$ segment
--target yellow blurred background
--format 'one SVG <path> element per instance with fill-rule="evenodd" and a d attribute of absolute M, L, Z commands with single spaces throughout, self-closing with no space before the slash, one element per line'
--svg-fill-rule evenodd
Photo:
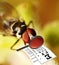
<path fill-rule="evenodd" d="M 49 62 L 48 62 L 42 65 L 51 65 L 49 64 L 53 65 L 52 64 L 58 65 L 59 57 L 59 49 L 58 51 L 59 47 L 59 0 L 0 0 L 0 2 L 6 2 L 13 6 L 16 10 L 16 12 L 13 8 L 12 10 L 11 8 L 7 10 L 9 13 L 7 14 L 6 12 L 8 18 L 8 15 L 15 17 L 20 17 L 18 18 L 22 17 L 26 22 L 26 24 L 30 23 L 28 22 L 32 20 L 34 24 L 35 28 L 34 26 L 35 31 L 36 29 L 37 35 L 42 35 L 43 36 L 45 41 L 44 45 L 45 45 L 51 49 L 56 55 L 57 57 Z M 6 57 L 9 53 L 9 55 L 14 53 L 14 51 L 9 50 L 9 48 L 17 39 L 17 38 L 10 36 L 11 37 L 7 36 L 7 37 L 0 36 L 0 55 L 1 53 L 0 57 L 1 56 L 0 60 L 1 58 L 0 62 L 3 62 L 6 54 Z M 28 61 L 29 63 L 30 64 L 26 63 L 24 64 L 26 65 L 30 65 L 31 63 L 29 61 L 28 59 Z M 25 55 L 21 50 L 20 54 L 23 53 L 21 54 L 25 56 Z M 18 57 L 19 56 L 14 57 L 16 58 L 16 57 L 20 60 Z M 10 12 L 8 10 L 12 11 L 12 13 Z M 19 42 L 19 43 L 23 43 L 21 42 L 23 41 Z M 17 47 L 19 46 L 18 44 Z M 20 64 L 23 65 L 22 63 Z M 3 60 L 2 58 L 3 56 Z M 25 58 L 27 59 L 29 58 Z M 20 58 L 22 59 L 21 57 Z M 21 62 L 23 61 L 24 62 L 23 60 Z M 55 61 L 57 62 L 54 62 Z"/>

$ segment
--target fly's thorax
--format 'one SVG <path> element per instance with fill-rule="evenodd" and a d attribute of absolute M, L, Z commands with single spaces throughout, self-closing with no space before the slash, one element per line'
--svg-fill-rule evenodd
<path fill-rule="evenodd" d="M 12 34 L 16 36 L 18 38 L 20 38 L 22 34 L 26 31 L 27 27 L 25 23 L 23 22 L 21 22 L 17 21 L 19 22 L 14 22 L 11 26 L 11 30 Z"/>

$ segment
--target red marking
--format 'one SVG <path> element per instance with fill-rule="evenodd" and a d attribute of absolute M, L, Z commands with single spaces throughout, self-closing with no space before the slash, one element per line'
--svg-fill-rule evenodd
<path fill-rule="evenodd" d="M 40 47 L 43 43 L 44 41 L 42 37 L 40 36 L 38 36 L 34 38 L 30 41 L 30 47 L 32 48 L 36 48 Z"/>
<path fill-rule="evenodd" d="M 37 33 L 33 30 L 35 29 L 27 28 L 27 32 L 33 35 L 34 37 L 36 34 Z"/>
<path fill-rule="evenodd" d="M 23 33 L 22 38 L 25 44 L 30 42 L 30 37 L 28 33 L 32 34 L 34 37 L 36 35 L 35 31 L 33 29 L 29 28 L 26 30 L 27 31 Z"/>
<path fill-rule="evenodd" d="M 22 36 L 22 38 L 25 44 L 28 43 L 29 43 L 30 39 L 30 38 L 27 32 L 24 32 Z"/>
<path fill-rule="evenodd" d="M 24 32 L 22 36 L 22 38 L 25 44 L 28 43 L 31 48 L 36 48 L 40 47 L 43 43 L 44 41 L 42 37 L 40 36 L 36 36 L 35 37 L 36 33 L 33 29 L 29 28 L 28 27 L 27 31 Z M 30 37 L 28 33 L 32 34 L 35 38 L 34 38 L 30 40 Z"/>

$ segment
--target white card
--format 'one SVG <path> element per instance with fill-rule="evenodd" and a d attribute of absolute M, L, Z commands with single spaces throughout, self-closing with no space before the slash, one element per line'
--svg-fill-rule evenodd
<path fill-rule="evenodd" d="M 36 64 L 41 65 L 43 63 L 44 63 L 50 60 L 51 59 L 55 58 L 57 56 L 55 54 L 46 47 L 43 45 L 42 46 L 36 49 L 32 49 L 29 47 L 28 47 L 22 50 L 30 57 L 30 58 L 33 64 L 34 65 L 38 65 Z"/>
<path fill-rule="evenodd" d="M 30 57 L 30 58 L 33 65 L 41 65 L 37 57 L 36 56 L 30 48 L 31 47 L 28 47 L 22 50 Z"/>

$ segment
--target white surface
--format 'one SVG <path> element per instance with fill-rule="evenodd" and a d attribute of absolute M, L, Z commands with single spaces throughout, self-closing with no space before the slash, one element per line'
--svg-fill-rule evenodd
<path fill-rule="evenodd" d="M 40 65 L 56 57 L 54 53 L 49 50 L 48 48 L 43 45 L 44 46 L 39 47 L 41 48 L 36 49 L 32 49 L 29 47 L 28 47 L 22 50 L 30 57 L 28 58 L 30 58 L 32 63 L 34 64 L 32 65 Z M 42 56 L 42 54 L 43 54 L 43 55 Z"/>

